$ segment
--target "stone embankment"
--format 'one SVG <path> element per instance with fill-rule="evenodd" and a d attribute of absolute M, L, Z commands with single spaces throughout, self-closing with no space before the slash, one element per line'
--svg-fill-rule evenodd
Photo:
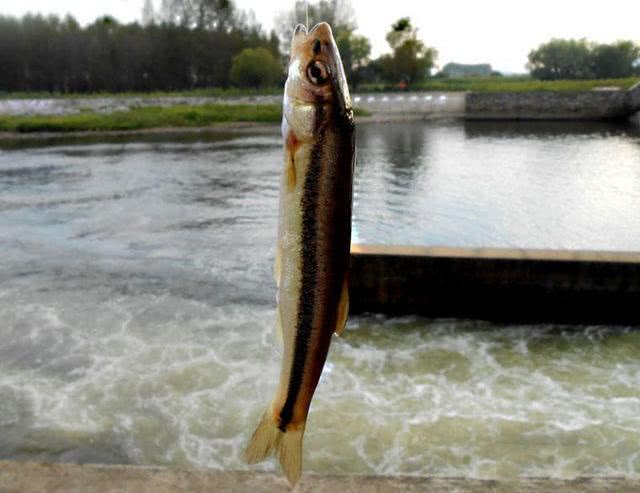
<path fill-rule="evenodd" d="M 480 93 L 468 93 L 466 97 L 465 118 L 470 119 L 554 120 L 613 120 L 629 118 L 640 110 L 640 82 L 627 91 L 618 89 L 569 92 L 547 92 L 543 91 L 519 93 L 515 92 Z"/>

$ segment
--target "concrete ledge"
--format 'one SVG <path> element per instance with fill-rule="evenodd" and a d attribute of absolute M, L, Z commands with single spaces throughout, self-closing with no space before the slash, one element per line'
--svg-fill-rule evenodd
<path fill-rule="evenodd" d="M 147 493 L 224 492 L 253 493 L 286 492 L 291 490 L 283 478 L 275 474 L 251 472 L 190 471 L 143 467 L 28 463 L 0 461 L 0 492 L 5 493 Z M 640 491 L 640 481 L 621 478 L 584 478 L 569 480 L 526 478 L 509 481 L 501 481 L 455 478 L 441 478 L 305 475 L 294 491 L 303 492 L 335 493 L 366 492 L 385 493 L 389 492 L 466 493 L 587 493 L 595 492 L 630 493 Z"/>
<path fill-rule="evenodd" d="M 471 92 L 466 94 L 466 119 L 490 120 L 495 119 L 524 120 L 612 120 L 628 118 L 640 109 L 640 89 L 637 85 L 628 90 L 590 91 L 555 91 L 475 93 Z"/>
<path fill-rule="evenodd" d="M 417 247 L 352 245 L 350 288 L 351 312 L 355 314 L 369 312 L 393 315 L 419 314 L 432 317 L 451 317 L 474 318 L 504 322 L 535 322 L 628 324 L 640 322 L 640 253 L 498 249 L 432 248 Z"/>

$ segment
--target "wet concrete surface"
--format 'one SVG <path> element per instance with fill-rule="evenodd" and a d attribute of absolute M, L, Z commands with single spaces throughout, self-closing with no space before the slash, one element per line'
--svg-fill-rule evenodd
<path fill-rule="evenodd" d="M 148 467 L 57 464 L 0 461 L 0 493 L 28 492 L 33 493 L 135 493 L 220 492 L 258 493 L 291 491 L 290 485 L 281 477 L 270 473 L 230 471 L 176 470 Z M 382 476 L 331 476 L 305 475 L 293 491 L 326 493 L 373 492 L 382 493 L 395 492 L 460 493 L 579 493 L 602 492 L 631 493 L 640 491 L 640 480 L 617 478 L 583 478 L 571 480 L 549 479 L 519 479 L 511 481 L 501 481 L 455 478 L 386 477 Z"/>

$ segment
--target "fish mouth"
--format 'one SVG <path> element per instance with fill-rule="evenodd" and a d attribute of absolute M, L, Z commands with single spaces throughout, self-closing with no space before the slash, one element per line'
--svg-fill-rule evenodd
<path fill-rule="evenodd" d="M 294 33 L 293 31 L 294 36 L 298 36 L 299 34 L 303 34 L 308 35 L 307 28 L 304 24 L 297 24 L 295 28 L 294 29 Z"/>
<path fill-rule="evenodd" d="M 329 30 L 331 32 L 329 24 L 325 22 L 316 23 L 309 31 L 306 25 L 300 23 L 295 26 L 293 33 L 294 37 L 303 34 L 307 36 L 311 35 L 322 26 L 326 26 Z"/>

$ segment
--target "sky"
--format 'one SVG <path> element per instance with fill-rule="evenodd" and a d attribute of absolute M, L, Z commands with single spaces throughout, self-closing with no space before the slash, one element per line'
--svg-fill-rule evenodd
<path fill-rule="evenodd" d="M 419 31 L 419 36 L 429 46 L 435 47 L 439 51 L 438 66 L 452 61 L 462 63 L 490 63 L 494 69 L 510 73 L 526 72 L 527 53 L 552 37 L 583 38 L 599 42 L 611 42 L 621 39 L 632 39 L 640 44 L 640 0 L 539 0 L 529 1 L 505 0 L 459 0 L 455 1 L 397 0 L 389 1 L 351 0 L 356 14 L 359 33 L 369 37 L 374 57 L 390 50 L 384 38 L 391 24 L 400 17 L 409 16 Z M 139 21 L 144 0 L 20 0 L 0 0 L 0 14 L 20 16 L 27 12 L 54 13 L 61 15 L 70 13 L 84 25 L 101 15 L 109 14 L 124 22 Z M 235 0 L 240 9 L 253 10 L 264 29 L 271 29 L 277 13 L 293 5 L 293 0 Z"/>

